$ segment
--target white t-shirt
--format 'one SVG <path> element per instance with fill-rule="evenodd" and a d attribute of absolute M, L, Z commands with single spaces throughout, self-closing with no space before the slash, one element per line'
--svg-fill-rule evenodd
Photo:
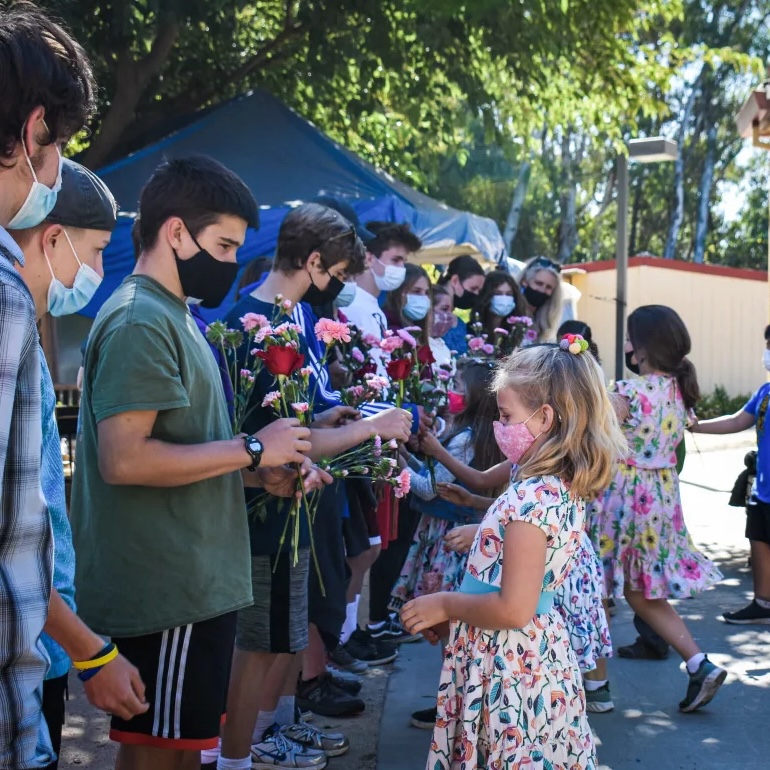
<path fill-rule="evenodd" d="M 383 340 L 384 332 L 388 327 L 386 317 L 379 304 L 377 298 L 358 286 L 353 302 L 348 306 L 341 309 L 347 320 L 364 332 L 374 336 L 379 340 Z M 382 354 L 380 350 L 376 349 L 371 352 L 372 359 L 377 364 L 377 373 L 382 376 L 387 376 L 382 359 Z"/>

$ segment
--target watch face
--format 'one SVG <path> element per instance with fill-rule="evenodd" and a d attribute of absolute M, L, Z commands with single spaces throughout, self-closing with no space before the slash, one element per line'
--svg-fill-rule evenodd
<path fill-rule="evenodd" d="M 255 438 L 251 438 L 248 443 L 248 447 L 250 451 L 259 454 L 263 453 L 263 446 L 260 440 Z"/>

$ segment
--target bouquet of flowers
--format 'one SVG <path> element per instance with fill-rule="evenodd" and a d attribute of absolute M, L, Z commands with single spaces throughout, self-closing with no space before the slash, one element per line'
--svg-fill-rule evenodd
<path fill-rule="evenodd" d="M 206 334 L 208 342 L 219 350 L 228 369 L 233 395 L 231 414 L 234 435 L 241 433 L 244 422 L 254 408 L 249 406 L 257 375 L 262 368 L 262 361 L 257 355 L 257 350 L 251 348 L 264 329 L 269 327 L 270 323 L 264 315 L 248 313 L 240 319 L 243 330 L 230 329 L 221 321 L 215 321 L 207 327 Z M 245 360 L 239 363 L 236 355 L 246 340 L 247 344 Z"/>
<path fill-rule="evenodd" d="M 527 316 L 511 316 L 506 319 L 506 322 L 510 328 L 509 338 L 510 342 L 510 349 L 512 350 L 521 346 L 524 340 L 531 344 L 537 339 L 537 333 L 533 326 L 533 320 Z"/>
<path fill-rule="evenodd" d="M 353 324 L 348 324 L 349 340 L 338 345 L 341 365 L 351 373 L 355 382 L 359 382 L 367 373 L 376 374 L 377 367 L 372 354 L 378 355 L 379 341 L 375 336 L 364 332 Z"/>
<path fill-rule="evenodd" d="M 386 378 L 370 372 L 363 374 L 363 382 L 350 386 L 340 391 L 340 396 L 342 403 L 353 408 L 359 408 L 362 404 L 382 401 L 390 383 Z"/>

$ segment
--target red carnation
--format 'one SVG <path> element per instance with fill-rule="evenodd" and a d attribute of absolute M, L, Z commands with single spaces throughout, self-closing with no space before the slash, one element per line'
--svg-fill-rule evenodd
<path fill-rule="evenodd" d="M 374 362 L 370 362 L 366 364 L 357 370 L 354 374 L 354 379 L 357 381 L 363 380 L 366 374 L 377 374 L 377 366 Z"/>
<path fill-rule="evenodd" d="M 434 364 L 436 360 L 433 354 L 429 345 L 423 345 L 418 348 L 417 353 L 418 362 L 424 366 Z"/>
<path fill-rule="evenodd" d="M 386 367 L 387 373 L 392 381 L 405 381 L 409 376 L 412 369 L 412 361 L 408 358 L 398 358 L 390 361 Z"/>
<path fill-rule="evenodd" d="M 290 376 L 295 372 L 302 368 L 305 359 L 304 355 L 298 352 L 294 347 L 288 346 L 272 345 L 265 351 L 257 351 L 256 356 L 265 362 L 265 365 L 270 373 L 275 377 L 282 376 Z"/>

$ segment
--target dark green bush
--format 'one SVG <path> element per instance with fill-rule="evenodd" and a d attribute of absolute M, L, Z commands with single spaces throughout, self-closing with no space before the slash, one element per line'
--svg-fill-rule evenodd
<path fill-rule="evenodd" d="M 729 396 L 725 388 L 721 385 L 717 385 L 712 393 L 703 395 L 698 403 L 695 410 L 699 419 L 704 420 L 726 415 L 730 415 L 741 410 L 749 400 L 750 395 Z"/>

